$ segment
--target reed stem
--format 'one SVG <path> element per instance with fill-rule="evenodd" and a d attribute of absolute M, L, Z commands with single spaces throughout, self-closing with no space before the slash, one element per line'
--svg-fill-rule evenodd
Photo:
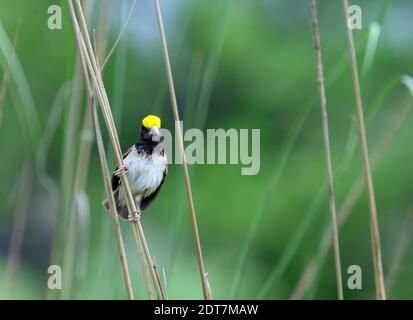
<path fill-rule="evenodd" d="M 157 19 L 161 40 L 166 71 L 173 115 L 175 120 L 178 140 L 178 145 L 179 151 L 182 157 L 182 165 L 189 206 L 192 225 L 195 240 L 197 257 L 203 292 L 204 300 L 212 300 L 212 295 L 208 281 L 207 274 L 205 271 L 197 222 L 196 214 L 193 199 L 191 186 L 184 149 L 182 131 L 178 109 L 173 79 L 170 62 L 166 38 L 164 28 L 159 1 L 155 0 L 154 1 Z"/>
<path fill-rule="evenodd" d="M 30 160 L 25 160 L 22 167 L 19 182 L 18 202 L 15 210 L 13 227 L 10 241 L 5 284 L 5 296 L 12 299 L 16 282 L 16 278 L 19 265 L 21 251 L 26 225 L 27 216 L 31 191 L 32 168 Z"/>
<path fill-rule="evenodd" d="M 343 291 L 342 276 L 339 241 L 339 234 L 337 224 L 337 219 L 336 206 L 334 192 L 334 182 L 332 165 L 329 132 L 326 93 L 324 83 L 324 75 L 321 54 L 321 49 L 319 29 L 318 24 L 317 7 L 316 0 L 311 0 L 311 5 L 312 28 L 313 42 L 316 60 L 317 72 L 317 79 L 320 97 L 322 118 L 323 136 L 327 169 L 328 181 L 328 189 L 330 208 L 333 237 L 336 274 L 337 291 L 339 300 L 343 300 Z"/>
<path fill-rule="evenodd" d="M 357 116 L 357 120 L 361 145 L 361 149 L 363 160 L 365 181 L 367 189 L 370 215 L 370 225 L 374 273 L 376 290 L 376 298 L 379 300 L 385 300 L 386 298 L 383 270 L 378 219 L 373 183 L 370 165 L 364 118 L 358 71 L 357 63 L 356 59 L 355 48 L 352 30 L 348 24 L 348 0 L 342 0 L 344 19 L 347 36 L 348 48 L 350 57 L 354 92 Z"/>
<path fill-rule="evenodd" d="M 71 16 L 71 20 L 75 34 L 78 34 L 80 41 L 78 41 L 78 50 L 84 54 L 86 64 L 91 75 L 96 91 L 112 145 L 115 152 L 115 156 L 118 167 L 123 167 L 122 153 L 108 98 L 106 93 L 101 75 L 100 69 L 97 63 L 92 47 L 86 23 L 79 0 L 74 1 L 78 12 L 80 23 L 80 29 L 74 11 L 72 0 L 67 0 L 69 11 Z M 156 280 L 157 278 L 156 271 L 153 267 L 152 259 L 147 244 L 140 221 L 132 223 L 133 231 L 139 236 L 134 238 L 138 242 L 142 240 L 143 250 L 146 257 L 146 261 L 150 267 L 152 277 L 158 297 L 158 299 L 163 299 L 163 295 L 160 283 Z M 130 188 L 127 177 L 121 175 L 121 184 L 123 187 L 129 213 L 130 215 L 137 210 Z M 137 246 L 139 249 L 139 242 Z M 144 266 L 142 271 L 144 272 Z"/>

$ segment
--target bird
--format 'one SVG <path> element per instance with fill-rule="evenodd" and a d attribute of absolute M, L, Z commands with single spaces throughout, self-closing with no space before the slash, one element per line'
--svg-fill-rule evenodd
<path fill-rule="evenodd" d="M 127 151 L 123 156 L 123 166 L 114 170 L 111 181 L 111 185 L 114 196 L 117 211 L 119 216 L 130 221 L 138 221 L 141 217 L 141 212 L 147 208 L 158 195 L 168 173 L 167 162 L 167 158 L 164 145 L 161 141 L 160 131 L 161 125 L 161 119 L 154 115 L 148 115 L 142 119 L 142 125 L 138 141 L 131 147 Z M 137 210 L 130 215 L 129 214 L 121 179 L 121 175 L 126 175 Z M 106 198 L 103 203 L 105 210 L 110 211 L 109 202 Z"/>

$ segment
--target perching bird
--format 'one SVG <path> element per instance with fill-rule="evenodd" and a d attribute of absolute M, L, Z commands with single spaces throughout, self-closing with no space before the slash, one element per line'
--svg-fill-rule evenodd
<path fill-rule="evenodd" d="M 152 115 L 148 115 L 142 121 L 142 126 L 138 142 L 129 149 L 123 156 L 124 167 L 115 169 L 111 182 L 118 214 L 123 218 L 135 221 L 139 220 L 141 213 L 155 198 L 158 194 L 165 180 L 167 173 L 167 159 L 163 145 L 160 140 L 160 133 L 161 121 L 159 117 Z M 137 212 L 133 212 L 133 216 L 129 216 L 123 189 L 120 178 L 124 173 L 127 176 L 131 191 L 135 201 Z M 109 210 L 109 202 L 106 198 L 103 203 L 106 210 Z"/>

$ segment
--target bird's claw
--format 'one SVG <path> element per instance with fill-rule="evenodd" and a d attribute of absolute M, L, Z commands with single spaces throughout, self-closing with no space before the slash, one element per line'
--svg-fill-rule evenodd
<path fill-rule="evenodd" d="M 135 222 L 139 221 L 141 217 L 141 213 L 137 211 L 133 211 L 131 215 L 129 215 L 128 220 L 131 222 Z"/>
<path fill-rule="evenodd" d="M 127 167 L 123 165 L 124 166 L 119 167 L 118 169 L 114 171 L 115 176 L 120 177 L 125 175 L 129 172 L 128 171 Z"/>

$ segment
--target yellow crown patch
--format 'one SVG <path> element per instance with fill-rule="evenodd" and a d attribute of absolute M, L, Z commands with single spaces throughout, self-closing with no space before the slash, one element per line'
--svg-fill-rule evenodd
<path fill-rule="evenodd" d="M 142 125 L 148 129 L 153 128 L 151 127 L 155 126 L 159 128 L 161 127 L 161 120 L 159 117 L 152 115 L 147 115 L 142 121 Z"/>

